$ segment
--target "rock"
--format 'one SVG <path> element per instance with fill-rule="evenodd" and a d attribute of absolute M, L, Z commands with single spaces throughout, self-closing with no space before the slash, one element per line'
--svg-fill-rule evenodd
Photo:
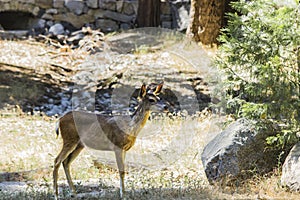
<path fill-rule="evenodd" d="M 88 11 L 88 15 L 94 16 L 94 19 L 103 18 L 104 18 L 104 10 L 102 9 L 92 9 Z"/>
<path fill-rule="evenodd" d="M 123 14 L 107 10 L 104 13 L 104 15 L 106 18 L 113 19 L 113 20 L 122 22 L 127 23 L 132 22 L 134 18 L 134 16 L 130 16 Z"/>
<path fill-rule="evenodd" d="M 79 41 L 83 39 L 85 35 L 83 33 L 80 33 L 76 34 L 72 36 L 68 37 L 67 42 L 71 44 L 76 45 L 80 42 Z"/>
<path fill-rule="evenodd" d="M 162 3 L 161 6 L 161 14 L 170 15 L 171 14 L 171 10 L 169 4 L 170 3 L 164 2 L 166 3 Z"/>
<path fill-rule="evenodd" d="M 173 28 L 175 28 L 179 31 L 183 31 L 186 30 L 189 24 L 190 19 L 189 14 L 190 8 L 190 4 L 189 0 L 180 1 L 178 0 L 174 0 L 170 2 L 171 4 L 171 9 L 173 21 Z"/>
<path fill-rule="evenodd" d="M 0 2 L 0 8 L 1 12 L 6 10 L 10 10 L 11 8 L 10 9 L 10 4 L 8 3 Z"/>
<path fill-rule="evenodd" d="M 116 5 L 115 1 L 101 0 L 98 1 L 99 5 L 99 8 L 109 10 L 115 11 L 116 9 Z"/>
<path fill-rule="evenodd" d="M 24 182 L 19 181 L 21 180 L 14 181 L 8 180 L 10 181 L 5 181 L 0 179 L 0 190 L 1 192 L 10 193 L 14 193 L 19 192 L 26 191 L 26 188 L 28 188 L 28 185 Z M 12 175 L 6 172 L 7 176 L 12 176 L 14 178 L 13 176 L 19 177 L 21 177 L 16 174 Z M 7 179 L 11 177 L 4 177 L 3 179 Z M 4 176 L 3 174 L 2 176 Z"/>
<path fill-rule="evenodd" d="M 55 105 L 49 104 L 48 107 L 49 110 L 46 112 L 46 115 L 50 116 L 54 116 L 54 115 L 58 114 L 60 115 L 62 111 L 62 110 L 61 106 L 57 105 Z"/>
<path fill-rule="evenodd" d="M 53 0 L 53 7 L 56 8 L 62 8 L 64 5 L 65 0 Z"/>
<path fill-rule="evenodd" d="M 122 13 L 122 10 L 124 2 L 123 0 L 119 1 L 117 1 L 116 4 L 116 11 L 120 13 L 121 11 Z"/>
<path fill-rule="evenodd" d="M 87 0 L 86 3 L 88 7 L 93 8 L 98 8 L 98 0 Z"/>
<path fill-rule="evenodd" d="M 42 8 L 47 9 L 52 7 L 53 3 L 53 1 L 51 0 L 35 0 L 35 4 Z"/>
<path fill-rule="evenodd" d="M 32 13 L 34 16 L 38 16 L 40 12 L 40 8 L 36 6 L 32 9 Z"/>
<path fill-rule="evenodd" d="M 162 14 L 160 17 L 161 21 L 170 21 L 171 22 L 172 21 L 172 17 L 169 15 Z"/>
<path fill-rule="evenodd" d="M 122 23 L 121 25 L 120 23 L 120 29 L 125 30 L 130 30 L 128 29 L 132 28 L 130 24 L 126 23 Z"/>
<path fill-rule="evenodd" d="M 163 21 L 162 24 L 162 28 L 164 28 L 171 29 L 172 27 L 172 23 L 169 21 Z"/>
<path fill-rule="evenodd" d="M 49 27 L 53 26 L 54 22 L 52 21 L 46 21 L 46 26 Z"/>
<path fill-rule="evenodd" d="M 58 23 L 54 24 L 54 25 L 50 27 L 49 32 L 51 34 L 55 35 L 55 36 L 59 35 L 63 35 L 64 33 L 64 28 L 62 24 Z"/>
<path fill-rule="evenodd" d="M 19 2 L 26 3 L 34 4 L 35 2 L 35 0 L 18 0 Z M 9 2 L 9 0 L 3 0 L 5 1 L 2 0 L 2 2 Z"/>
<path fill-rule="evenodd" d="M 282 170 L 281 183 L 283 186 L 287 186 L 290 190 L 295 191 L 300 191 L 300 142 L 294 146 L 288 155 L 283 165 Z"/>
<path fill-rule="evenodd" d="M 43 30 L 46 26 L 46 20 L 42 19 L 40 19 L 35 23 L 37 24 L 34 24 L 33 28 L 36 30 Z"/>
<path fill-rule="evenodd" d="M 46 14 L 52 14 L 50 15 L 54 14 L 58 14 L 58 10 L 53 8 L 49 9 L 47 9 L 46 12 Z"/>
<path fill-rule="evenodd" d="M 118 23 L 114 21 L 109 19 L 97 19 L 96 22 L 96 26 L 97 30 L 99 27 L 101 31 L 106 32 L 110 32 L 117 31 L 119 28 Z"/>
<path fill-rule="evenodd" d="M 202 161 L 209 183 L 228 181 L 238 178 L 248 178 L 254 172 L 257 174 L 261 174 L 269 172 L 277 166 L 279 151 L 273 150 L 269 148 L 266 148 L 266 138 L 271 135 L 276 135 L 276 131 L 271 127 L 266 131 L 257 131 L 255 128 L 255 123 L 245 119 L 240 119 L 231 124 L 206 145 L 202 154 Z"/>
<path fill-rule="evenodd" d="M 127 15 L 132 15 L 137 14 L 138 1 L 125 1 L 123 4 L 123 8 L 122 13 L 126 14 Z"/>
<path fill-rule="evenodd" d="M 86 14 L 85 14 L 78 16 L 76 14 L 69 12 L 68 13 L 53 15 L 53 20 L 58 21 L 65 21 L 71 24 L 76 28 L 80 28 L 84 26 L 86 24 L 93 21 L 94 19 L 94 17 L 90 15 Z"/>
<path fill-rule="evenodd" d="M 24 4 L 18 1 L 12 1 L 9 3 L 5 3 L 4 5 L 4 9 L 7 10 L 7 9 L 14 10 L 21 10 L 23 5 Z"/>
<path fill-rule="evenodd" d="M 47 20 L 53 20 L 53 16 L 50 14 L 44 13 L 41 18 Z"/>
<path fill-rule="evenodd" d="M 82 0 L 65 0 L 65 6 L 72 12 L 77 15 L 82 15 L 80 14 L 84 13 L 85 4 L 84 3 Z"/>

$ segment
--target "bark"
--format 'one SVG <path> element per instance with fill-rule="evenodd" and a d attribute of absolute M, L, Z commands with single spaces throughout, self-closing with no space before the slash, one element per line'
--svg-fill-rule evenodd
<path fill-rule="evenodd" d="M 160 24 L 160 0 L 139 0 L 138 10 L 137 19 L 137 26 L 140 27 L 158 27 Z"/>
<path fill-rule="evenodd" d="M 225 10 L 229 10 L 229 0 L 191 0 L 191 15 L 190 13 L 191 18 L 190 25 L 186 33 L 193 38 L 196 42 L 200 42 L 206 45 L 211 45 L 217 42 L 217 38 L 220 32 L 220 29 L 225 25 L 226 21 L 224 16 Z"/>

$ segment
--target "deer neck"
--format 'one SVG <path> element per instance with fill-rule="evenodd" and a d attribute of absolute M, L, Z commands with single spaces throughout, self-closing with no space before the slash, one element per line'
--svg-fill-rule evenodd
<path fill-rule="evenodd" d="M 133 126 L 133 133 L 131 133 L 135 136 L 137 136 L 141 129 L 143 128 L 147 121 L 149 117 L 150 113 L 150 106 L 145 103 L 146 102 L 141 102 L 135 111 L 131 116 L 132 119 L 131 124 L 132 128 Z"/>

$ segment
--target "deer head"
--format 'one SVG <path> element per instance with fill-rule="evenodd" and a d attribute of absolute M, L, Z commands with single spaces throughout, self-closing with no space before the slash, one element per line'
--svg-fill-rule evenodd
<path fill-rule="evenodd" d="M 141 87 L 138 98 L 139 102 L 142 102 L 146 104 L 148 109 L 152 108 L 150 109 L 153 111 L 166 111 L 168 108 L 167 104 L 160 99 L 159 95 L 161 91 L 163 86 L 163 82 L 159 84 L 152 83 L 147 86 L 144 83 Z"/>

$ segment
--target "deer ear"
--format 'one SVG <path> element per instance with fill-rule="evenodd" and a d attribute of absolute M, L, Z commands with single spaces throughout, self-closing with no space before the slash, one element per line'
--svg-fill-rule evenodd
<path fill-rule="evenodd" d="M 163 86 L 163 82 L 159 84 L 156 88 L 154 92 L 155 95 L 158 95 L 161 91 Z"/>
<path fill-rule="evenodd" d="M 142 99 L 146 94 L 146 86 L 144 83 L 141 87 L 138 98 Z"/>

